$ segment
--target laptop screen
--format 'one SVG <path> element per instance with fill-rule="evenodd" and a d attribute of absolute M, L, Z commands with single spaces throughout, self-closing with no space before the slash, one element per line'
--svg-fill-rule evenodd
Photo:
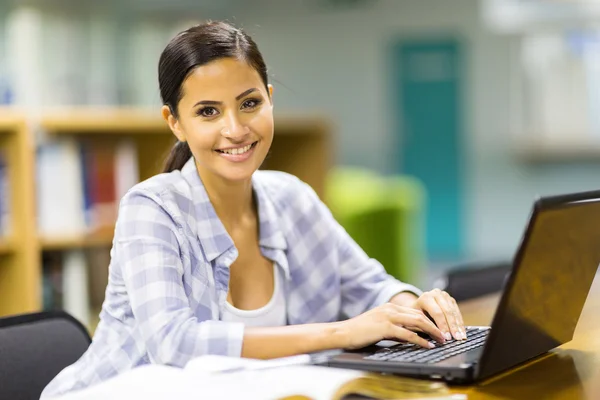
<path fill-rule="evenodd" d="M 600 262 L 600 201 L 597 197 L 575 201 L 555 202 L 545 206 L 540 202 L 533 213 L 514 262 L 513 270 L 507 284 L 493 321 L 492 328 L 481 359 L 479 377 L 484 378 L 544 353 L 549 350 L 571 340 L 579 318 Z"/>

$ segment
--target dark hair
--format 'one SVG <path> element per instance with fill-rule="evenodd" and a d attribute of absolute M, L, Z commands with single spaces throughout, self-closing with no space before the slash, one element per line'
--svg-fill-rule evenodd
<path fill-rule="evenodd" d="M 267 68 L 261 54 L 252 38 L 243 31 L 225 22 L 214 22 L 210 21 L 190 28 L 178 34 L 167 44 L 160 57 L 158 69 L 158 75 L 160 92 L 163 103 L 169 107 L 173 115 L 178 118 L 178 105 L 183 95 L 182 90 L 183 83 L 193 69 L 219 59 L 226 58 L 235 58 L 245 61 L 257 71 L 266 88 L 268 84 Z M 189 145 L 185 142 L 178 141 L 171 151 L 165 163 L 163 171 L 168 172 L 181 169 L 192 155 Z"/>

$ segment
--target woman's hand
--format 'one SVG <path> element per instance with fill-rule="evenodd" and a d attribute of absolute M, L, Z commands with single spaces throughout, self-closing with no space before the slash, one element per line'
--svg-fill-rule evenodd
<path fill-rule="evenodd" d="M 344 337 L 344 348 L 355 349 L 367 346 L 382 340 L 390 340 L 405 341 L 419 345 L 425 348 L 431 348 L 435 346 L 419 335 L 414 331 L 423 331 L 442 344 L 445 341 L 441 331 L 435 325 L 423 312 L 410 307 L 406 307 L 391 303 L 386 303 L 351 319 L 339 323 Z"/>
<path fill-rule="evenodd" d="M 423 312 L 429 315 L 444 335 L 446 340 L 451 340 L 453 337 L 458 340 L 466 339 L 466 332 L 462 316 L 456 301 L 446 292 L 439 289 L 435 289 L 424 293 L 418 298 L 412 294 L 407 292 L 400 293 L 391 299 L 390 302 L 415 309 Z"/>

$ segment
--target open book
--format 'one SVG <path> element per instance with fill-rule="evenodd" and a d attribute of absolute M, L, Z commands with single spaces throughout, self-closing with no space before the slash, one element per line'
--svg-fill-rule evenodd
<path fill-rule="evenodd" d="M 353 394 L 379 399 L 466 399 L 460 395 L 451 396 L 446 385 L 442 383 L 374 374 L 358 371 L 307 365 L 292 365 L 270 368 L 265 368 L 268 364 L 277 360 L 256 360 L 214 356 L 203 356 L 190 361 L 183 369 L 158 365 L 145 365 L 126 372 L 94 386 L 59 397 L 62 400 L 84 400 L 109 399 L 114 400 L 138 398 L 147 400 L 196 399 L 230 399 L 273 400 L 286 399 L 337 400 Z"/>

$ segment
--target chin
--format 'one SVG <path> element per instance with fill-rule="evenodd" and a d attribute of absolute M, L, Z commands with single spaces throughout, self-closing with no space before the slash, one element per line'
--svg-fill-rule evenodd
<path fill-rule="evenodd" d="M 251 159 L 241 162 L 232 162 L 228 160 L 220 159 L 214 164 L 212 169 L 214 173 L 226 181 L 231 182 L 241 182 L 250 180 L 252 176 L 259 168 L 262 163 L 258 161 L 263 161 L 266 155 L 261 152 L 254 153 Z"/>
<path fill-rule="evenodd" d="M 221 169 L 218 173 L 221 177 L 223 179 L 232 183 L 237 182 L 242 182 L 250 180 L 252 176 L 257 169 L 257 168 L 246 167 L 231 168 Z"/>
<path fill-rule="evenodd" d="M 252 174 L 221 174 L 222 179 L 228 182 L 234 183 L 245 182 L 251 180 L 252 176 Z"/>

